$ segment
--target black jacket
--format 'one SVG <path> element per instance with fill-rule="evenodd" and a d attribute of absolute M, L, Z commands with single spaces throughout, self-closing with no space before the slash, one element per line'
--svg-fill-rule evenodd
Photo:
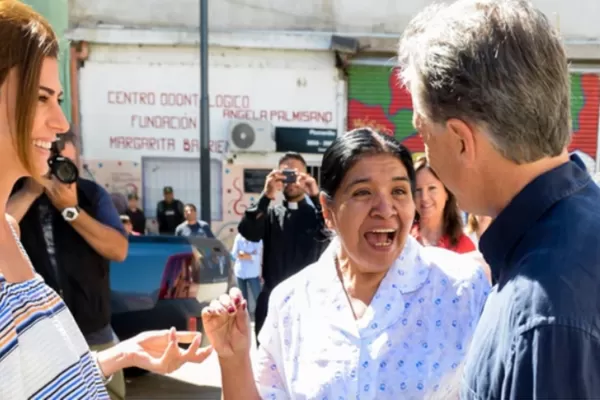
<path fill-rule="evenodd" d="M 320 204 L 317 197 L 311 199 L 314 205 L 313 207 L 304 199 L 298 203 L 298 208 L 294 210 L 288 209 L 287 202 L 270 208 L 271 199 L 262 195 L 256 204 L 248 208 L 238 226 L 239 233 L 248 240 L 256 242 L 263 241 L 263 254 L 262 277 L 264 281 L 264 290 L 270 291 L 281 282 L 318 260 L 321 254 L 329 244 L 329 238 L 324 235 L 325 225 Z"/>
<path fill-rule="evenodd" d="M 160 234 L 174 234 L 176 229 L 181 223 L 185 221 L 184 210 L 184 205 L 180 200 L 174 199 L 171 203 L 167 203 L 162 199 L 157 205 L 157 220 Z"/>
<path fill-rule="evenodd" d="M 30 258 L 35 269 L 55 291 L 61 295 L 84 335 L 98 331 L 109 324 L 111 315 L 110 304 L 109 269 L 110 261 L 99 254 L 80 236 L 70 224 L 65 221 L 58 210 L 51 206 L 55 251 L 59 279 L 56 279 L 48 253 L 39 214 L 39 202 L 49 201 L 45 193 L 32 204 L 20 223 L 21 241 Z M 80 178 L 77 184 L 79 207 L 94 218 L 99 188 L 95 182 Z"/>
<path fill-rule="evenodd" d="M 291 209 L 287 207 L 287 203 L 270 207 L 271 200 L 263 194 L 257 203 L 248 208 L 238 226 L 239 233 L 248 240 L 255 242 L 263 241 L 263 253 L 262 276 L 264 280 L 264 285 L 256 302 L 255 317 L 255 329 L 257 336 L 266 318 L 270 293 L 278 284 L 318 260 L 320 256 L 329 244 L 329 239 L 325 234 L 325 225 L 318 197 L 310 198 L 315 207 L 309 205 L 305 199 L 299 202 L 297 209 Z"/>

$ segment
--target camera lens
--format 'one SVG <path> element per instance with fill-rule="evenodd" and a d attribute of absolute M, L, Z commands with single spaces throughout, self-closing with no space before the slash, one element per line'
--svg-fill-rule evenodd
<path fill-rule="evenodd" d="M 76 169 L 72 164 L 66 163 L 59 163 L 56 170 L 56 174 L 59 179 L 59 180 L 67 182 L 72 182 L 77 179 L 76 178 L 77 174 Z"/>
<path fill-rule="evenodd" d="M 48 162 L 50 169 L 51 174 L 55 176 L 61 182 L 66 184 L 70 184 L 76 182 L 79 176 L 78 168 L 72 161 L 67 158 L 60 156 L 54 156 L 49 159 Z"/>

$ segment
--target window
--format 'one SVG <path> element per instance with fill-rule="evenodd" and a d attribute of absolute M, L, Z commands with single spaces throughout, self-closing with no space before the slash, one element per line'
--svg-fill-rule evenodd
<path fill-rule="evenodd" d="M 321 171 L 321 167 L 319 166 L 307 166 L 307 172 L 316 180 L 319 187 L 320 187 L 320 183 L 321 177 L 320 175 Z"/>
<path fill-rule="evenodd" d="M 199 218 L 201 214 L 200 193 L 200 160 L 183 158 L 142 158 L 142 179 L 144 210 L 147 217 L 154 218 L 156 214 L 156 204 L 163 199 L 163 187 L 168 186 L 173 187 L 175 197 L 184 203 L 192 203 L 197 207 Z M 211 160 L 211 187 L 205 189 L 211 192 L 211 216 L 213 221 L 221 221 L 223 217 L 222 196 L 222 163 L 218 160 Z"/>

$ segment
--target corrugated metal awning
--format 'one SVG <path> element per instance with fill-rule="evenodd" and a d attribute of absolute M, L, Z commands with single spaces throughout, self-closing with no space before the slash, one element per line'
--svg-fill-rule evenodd
<path fill-rule="evenodd" d="M 354 57 L 348 60 L 349 65 L 376 66 L 395 68 L 397 61 L 397 56 L 393 54 L 388 55 L 390 56 L 377 56 L 373 57 L 367 56 L 362 56 Z"/>

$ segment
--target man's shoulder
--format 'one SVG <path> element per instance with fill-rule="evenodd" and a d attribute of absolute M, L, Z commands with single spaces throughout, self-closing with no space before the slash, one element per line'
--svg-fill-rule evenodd
<path fill-rule="evenodd" d="M 600 196 L 591 204 L 588 198 L 574 195 L 559 202 L 526 232 L 516 246 L 513 255 L 513 263 L 527 269 L 533 276 L 551 279 L 561 279 L 566 275 L 574 278 L 578 275 L 594 272 L 589 278 L 600 280 L 600 225 Z"/>
<path fill-rule="evenodd" d="M 497 295 L 507 307 L 509 323 L 522 332 L 537 326 L 558 324 L 592 330 L 600 334 L 600 315 L 598 311 L 600 304 L 600 293 L 596 290 L 600 284 L 600 249 L 582 251 L 587 255 L 581 259 L 577 259 L 580 253 L 574 248 L 555 248 L 539 247 L 519 256 L 514 261 L 513 269 L 507 273 L 507 277 L 500 281 Z"/>
<path fill-rule="evenodd" d="M 77 182 L 77 186 L 82 190 L 83 190 L 87 193 L 104 192 L 108 194 L 108 192 L 103 186 L 92 180 L 84 178 L 80 178 Z"/>
<path fill-rule="evenodd" d="M 565 197 L 557 202 L 553 208 L 548 212 L 544 219 L 550 218 L 562 218 L 567 223 L 577 224 L 586 222 L 590 224 L 600 225 L 600 209 L 598 205 L 600 202 L 600 187 L 593 182 L 590 182 L 579 190 Z"/>
<path fill-rule="evenodd" d="M 77 186 L 80 192 L 86 197 L 87 201 L 95 205 L 102 199 L 110 199 L 110 195 L 106 189 L 103 186 L 92 180 L 81 178 L 77 181 Z M 111 201 L 112 204 L 112 198 Z"/>
<path fill-rule="evenodd" d="M 600 283 L 600 237 L 598 233 L 600 229 L 600 190 L 595 184 L 591 183 L 580 190 L 560 200 L 529 228 L 514 249 L 512 264 L 518 266 L 536 281 L 541 279 L 553 281 L 568 279 L 574 279 L 578 281 L 584 278 Z"/>

